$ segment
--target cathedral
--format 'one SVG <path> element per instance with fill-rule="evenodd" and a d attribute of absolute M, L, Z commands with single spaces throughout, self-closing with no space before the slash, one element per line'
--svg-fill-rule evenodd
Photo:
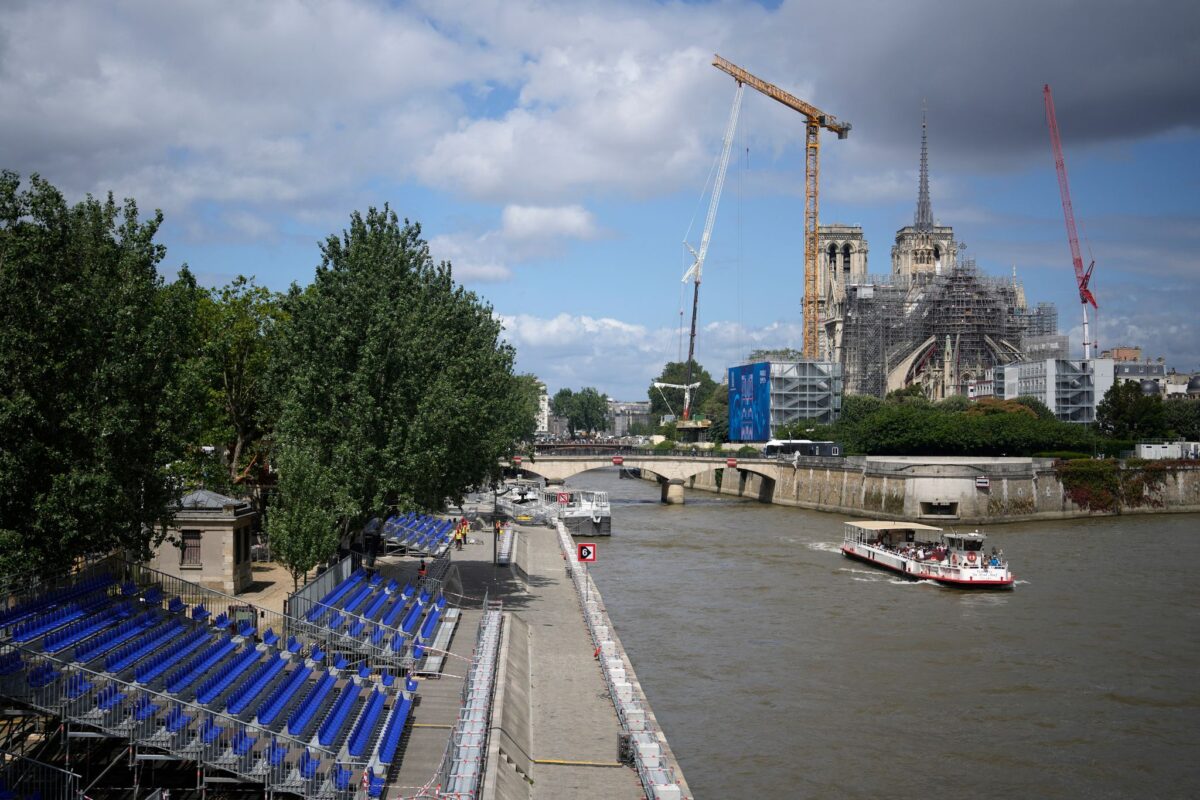
<path fill-rule="evenodd" d="M 998 279 L 981 274 L 972 260 L 959 258 L 964 246 L 955 241 L 953 228 L 935 223 L 929 189 L 927 124 L 923 118 L 917 203 L 913 223 L 897 231 L 892 252 L 891 272 L 885 275 L 868 275 L 867 243 L 860 226 L 837 224 L 821 225 L 818 230 L 818 274 L 821 359 L 842 364 L 846 394 L 883 395 L 918 383 L 931 400 L 958 394 L 967 395 L 992 367 L 1021 360 L 1026 338 L 1031 334 L 1055 334 L 1057 317 L 1052 305 L 1042 303 L 1032 310 L 1026 305 L 1024 289 L 1015 279 Z"/>

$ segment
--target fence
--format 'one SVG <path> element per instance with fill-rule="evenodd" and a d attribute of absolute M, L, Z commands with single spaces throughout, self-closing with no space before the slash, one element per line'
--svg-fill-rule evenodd
<path fill-rule="evenodd" d="M 20 755 L 6 751 L 0 751 L 0 797 L 29 798 L 37 797 L 43 800 L 75 800 L 82 797 L 79 786 L 80 776 L 73 772 Z"/>

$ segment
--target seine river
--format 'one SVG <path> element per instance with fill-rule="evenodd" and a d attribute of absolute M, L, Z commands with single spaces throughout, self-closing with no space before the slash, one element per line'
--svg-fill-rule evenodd
<path fill-rule="evenodd" d="M 1162 515 L 995 526 L 984 530 L 1009 558 L 1019 583 L 1011 593 L 970 593 L 903 581 L 850 562 L 838 553 L 843 517 L 689 492 L 684 506 L 662 506 L 656 484 L 619 478 L 614 470 L 577 476 L 570 484 L 609 491 L 613 501 L 613 538 L 601 541 L 592 575 L 696 798 L 923 798 L 994 797 L 1128 798 L 1200 797 L 1200 516 Z"/>

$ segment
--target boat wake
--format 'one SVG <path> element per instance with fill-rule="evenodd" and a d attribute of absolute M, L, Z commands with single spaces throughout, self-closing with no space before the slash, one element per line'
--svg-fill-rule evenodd
<path fill-rule="evenodd" d="M 836 553 L 841 554 L 841 543 L 825 542 L 812 542 L 807 544 L 807 547 L 811 550 L 822 552 Z"/>

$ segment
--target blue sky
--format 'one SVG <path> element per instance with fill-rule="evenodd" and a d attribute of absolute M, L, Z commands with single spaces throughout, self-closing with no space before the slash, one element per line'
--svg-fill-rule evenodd
<path fill-rule="evenodd" d="M 821 220 L 863 224 L 873 273 L 887 273 L 895 230 L 911 221 L 916 195 L 922 102 L 928 105 L 933 209 L 987 273 L 1008 276 L 1014 264 L 1030 301 L 1051 300 L 1079 350 L 1079 309 L 1042 104 L 1042 83 L 1053 84 L 1077 217 L 1095 261 L 1100 345 L 1137 344 L 1181 371 L 1200 372 L 1200 81 L 1200 13 L 1184 2 L 839 2 L 594 3 L 469 0 L 439 2 L 78 2 L 7 2 L 0 12 L 0 167 L 41 174 L 73 197 L 110 191 L 164 211 L 168 271 L 185 262 L 210 286 L 244 273 L 275 289 L 308 282 L 319 259 L 317 241 L 344 228 L 351 211 L 385 203 L 422 225 L 435 257 L 452 260 L 458 278 L 493 304 L 518 352 L 518 369 L 540 375 L 552 389 L 590 385 L 623 399 L 637 399 L 665 361 L 677 359 L 685 233 L 696 244 L 706 209 L 705 183 L 718 151 L 735 84 L 709 64 L 715 52 L 855 125 L 849 140 L 823 139 Z M 701 291 L 699 358 L 715 375 L 756 347 L 801 345 L 803 133 L 797 114 L 748 91 Z"/>

